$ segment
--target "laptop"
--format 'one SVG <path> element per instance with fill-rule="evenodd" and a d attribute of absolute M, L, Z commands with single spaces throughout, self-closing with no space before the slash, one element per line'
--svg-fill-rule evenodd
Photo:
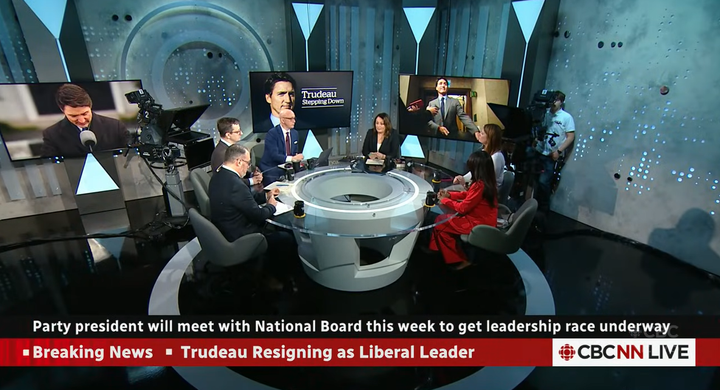
<path fill-rule="evenodd" d="M 317 159 L 311 159 L 308 161 L 308 165 L 309 169 L 313 169 L 318 167 L 327 166 L 329 165 L 329 157 L 333 149 L 333 147 L 331 147 L 323 151 Z"/>

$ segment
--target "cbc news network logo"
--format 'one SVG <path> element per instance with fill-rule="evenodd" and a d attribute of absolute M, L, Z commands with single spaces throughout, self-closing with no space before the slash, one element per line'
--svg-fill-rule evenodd
<path fill-rule="evenodd" d="M 575 355 L 575 351 L 574 347 L 568 344 L 564 344 L 560 349 L 559 352 L 560 356 L 563 360 L 568 361 L 572 359 Z"/>

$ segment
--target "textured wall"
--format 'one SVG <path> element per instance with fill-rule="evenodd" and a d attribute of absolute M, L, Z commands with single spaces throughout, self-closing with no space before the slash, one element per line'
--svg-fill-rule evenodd
<path fill-rule="evenodd" d="M 80 20 L 96 80 L 141 79 L 144 86 L 159 103 L 168 108 L 210 103 L 211 106 L 194 128 L 215 135 L 215 120 L 226 115 L 239 118 L 244 129 L 250 129 L 252 120 L 249 108 L 248 72 L 255 70 L 287 69 L 285 2 L 281 0 L 265 0 L 260 7 L 255 2 L 222 1 L 204 2 L 159 0 L 143 1 L 122 0 L 110 3 L 91 0 L 76 0 Z"/>
<path fill-rule="evenodd" d="M 548 76 L 547 88 L 563 90 L 567 95 L 566 108 L 575 118 L 577 133 L 574 151 L 563 172 L 562 180 L 553 200 L 553 210 L 592 226 L 646 243 L 672 254 L 687 262 L 720 275 L 720 234 L 718 230 L 720 207 L 720 155 L 718 151 L 720 112 L 716 106 L 720 98 L 720 91 L 713 87 L 720 84 L 720 42 L 716 38 L 720 32 L 720 3 L 715 0 L 697 0 L 690 6 L 686 3 L 667 0 L 650 2 L 613 0 L 598 3 L 592 0 L 564 1 L 561 5 L 558 21 L 560 34 L 554 44 Z M 667 96 L 660 93 L 662 85 L 670 88 Z"/>

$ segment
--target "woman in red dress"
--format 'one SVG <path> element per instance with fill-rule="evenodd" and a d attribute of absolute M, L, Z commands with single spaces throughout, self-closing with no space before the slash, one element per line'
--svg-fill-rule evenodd
<path fill-rule="evenodd" d="M 477 151 L 471 154 L 467 162 L 468 169 L 472 176 L 472 183 L 467 191 L 453 192 L 442 190 L 437 195 L 442 205 L 455 211 L 459 215 L 435 227 L 432 233 L 429 249 L 433 251 L 440 251 L 446 263 L 453 266 L 458 270 L 471 265 L 461 247 L 458 236 L 470 233 L 474 226 L 479 225 L 497 226 L 497 190 L 495 172 L 493 161 L 489 154 L 484 151 Z M 448 214 L 438 216 L 435 222 L 437 223 L 448 218 Z"/>

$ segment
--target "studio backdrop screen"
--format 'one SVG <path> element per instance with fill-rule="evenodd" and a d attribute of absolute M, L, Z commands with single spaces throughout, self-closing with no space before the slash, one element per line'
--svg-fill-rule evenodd
<path fill-rule="evenodd" d="M 64 119 L 64 115 L 56 103 L 55 95 L 58 88 L 67 83 L 36 83 L 32 84 L 0 84 L 0 133 L 10 157 L 14 161 L 20 161 L 40 158 L 43 144 L 43 131 L 58 122 Z M 95 113 L 120 120 L 129 128 L 137 127 L 138 106 L 127 102 L 124 94 L 143 88 L 140 80 L 126 81 L 78 82 L 74 83 L 87 91 L 91 98 L 93 104 L 92 109 Z"/>
<path fill-rule="evenodd" d="M 271 107 L 277 110 L 289 108 L 293 110 L 296 116 L 295 128 L 299 130 L 345 127 L 350 127 L 352 97 L 353 71 L 331 71 L 329 72 L 250 72 L 250 86 L 253 122 L 253 133 L 265 133 L 274 127 L 271 117 Z"/>
<path fill-rule="evenodd" d="M 510 85 L 509 80 L 479 78 L 432 76 L 399 75 L 399 98 L 398 103 L 399 113 L 398 128 L 401 134 L 469 141 L 476 142 L 472 129 L 465 125 L 458 116 L 449 116 L 457 111 L 451 108 L 449 103 L 444 125 L 449 130 L 449 134 L 445 135 L 434 129 L 430 122 L 438 123 L 437 118 L 441 115 L 434 116 L 427 110 L 428 106 L 439 107 L 436 85 L 438 78 L 445 78 L 448 82 L 447 97 L 455 99 L 476 127 L 480 128 L 486 124 L 493 123 L 503 126 L 502 122 L 488 105 L 490 103 L 502 105 L 508 105 Z M 407 110 L 411 106 L 415 106 L 415 110 Z"/>

